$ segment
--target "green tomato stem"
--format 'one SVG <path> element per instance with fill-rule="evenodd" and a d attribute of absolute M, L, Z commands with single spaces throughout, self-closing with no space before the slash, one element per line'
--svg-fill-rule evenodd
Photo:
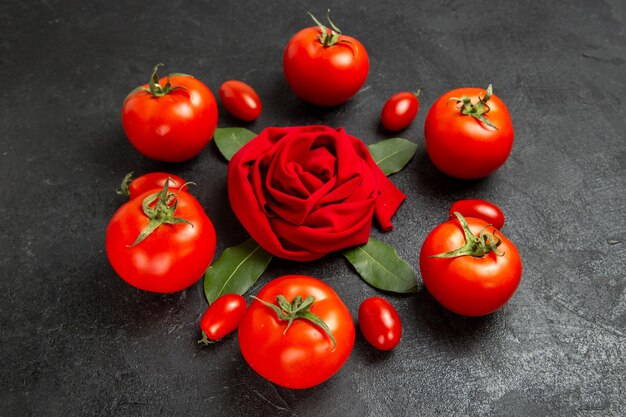
<path fill-rule="evenodd" d="M 289 322 L 282 334 L 285 335 L 295 319 L 301 319 L 306 320 L 321 328 L 332 341 L 334 346 L 332 351 L 335 351 L 337 344 L 332 332 L 325 322 L 319 317 L 310 311 L 311 306 L 315 303 L 315 296 L 308 296 L 305 300 L 300 296 L 295 296 L 290 304 L 283 295 L 277 295 L 277 305 L 267 302 L 255 296 L 250 297 L 260 302 L 271 309 L 276 313 L 279 320 Z"/>
<path fill-rule="evenodd" d="M 326 48 L 334 45 L 338 42 L 340 37 L 342 34 L 341 30 L 334 24 L 330 18 L 330 9 L 328 9 L 327 14 L 327 19 L 331 27 L 330 29 L 322 24 L 311 12 L 307 12 L 312 19 L 320 29 L 320 34 L 318 35 L 318 39 L 322 44 Z"/>
<path fill-rule="evenodd" d="M 494 252 L 498 256 L 503 256 L 505 252 L 499 253 L 498 248 L 503 241 L 497 236 L 494 230 L 493 236 L 485 231 L 490 225 L 485 226 L 480 232 L 478 236 L 475 236 L 471 231 L 464 217 L 458 212 L 453 212 L 461 225 L 464 234 L 466 243 L 461 247 L 454 250 L 431 256 L 431 258 L 452 258 L 464 256 L 483 257 L 490 252 Z"/>
<path fill-rule="evenodd" d="M 461 104 L 460 110 L 463 115 L 467 115 L 475 118 L 486 125 L 495 129 L 498 130 L 498 127 L 496 126 L 485 116 L 490 110 L 487 102 L 491 99 L 493 92 L 492 84 L 489 84 L 488 88 L 486 89 L 484 98 L 479 97 L 479 103 L 473 104 L 470 97 L 466 96 L 459 97 L 451 97 L 448 101 L 454 100 Z"/>
<path fill-rule="evenodd" d="M 131 171 L 124 177 L 121 183 L 120 188 L 119 190 L 116 190 L 117 194 L 127 196 L 125 197 L 130 197 L 130 193 L 129 186 L 132 181 L 133 172 Z"/>
<path fill-rule="evenodd" d="M 186 219 L 174 216 L 178 203 L 177 193 L 169 191 L 169 182 L 174 180 L 168 177 L 162 190 L 146 197 L 142 202 L 142 208 L 144 213 L 150 220 L 146 227 L 143 229 L 133 244 L 127 247 L 131 248 L 139 244 L 155 231 L 159 227 L 164 224 L 171 224 L 186 223 L 194 227 L 194 225 Z M 184 184 L 181 189 L 186 185 Z"/>
<path fill-rule="evenodd" d="M 154 97 L 158 98 L 166 95 L 170 93 L 175 90 L 180 89 L 186 90 L 186 88 L 182 86 L 172 86 L 170 82 L 170 75 L 187 75 L 185 74 L 167 74 L 167 82 L 165 86 L 160 85 L 159 80 L 158 73 L 157 75 L 159 67 L 164 67 L 164 64 L 160 63 L 153 67 L 151 77 L 149 83 L 149 88 L 143 88 L 143 90 L 150 93 Z"/>

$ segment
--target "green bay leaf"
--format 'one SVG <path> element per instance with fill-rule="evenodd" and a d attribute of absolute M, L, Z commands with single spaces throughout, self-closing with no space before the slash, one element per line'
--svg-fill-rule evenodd
<path fill-rule="evenodd" d="M 239 128 L 236 127 L 232 128 L 217 128 L 214 134 L 214 141 L 219 150 L 226 159 L 229 160 L 247 143 L 257 135 L 253 132 L 244 128 Z"/>
<path fill-rule="evenodd" d="M 368 148 L 372 157 L 376 163 L 387 176 L 398 172 L 403 169 L 405 165 L 409 162 L 414 155 L 417 149 L 417 145 L 410 141 L 400 138 L 392 138 L 370 145 Z"/>
<path fill-rule="evenodd" d="M 367 244 L 347 249 L 343 251 L 343 255 L 352 264 L 359 275 L 370 285 L 380 290 L 402 293 L 411 293 L 417 291 L 417 275 L 410 265 L 405 261 L 399 257 L 395 249 L 387 244 L 370 238 Z"/>
<path fill-rule="evenodd" d="M 240 245 L 228 248 L 221 255 L 205 273 L 204 282 L 204 289 L 205 295 L 209 304 L 213 303 L 216 299 L 225 294 L 229 294 L 233 293 L 242 295 L 247 291 L 255 284 L 259 277 L 266 269 L 273 256 L 259 246 L 253 239 L 248 239 Z"/>

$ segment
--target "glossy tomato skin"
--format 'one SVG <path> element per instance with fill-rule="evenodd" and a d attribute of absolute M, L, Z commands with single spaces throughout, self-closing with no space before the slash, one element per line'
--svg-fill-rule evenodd
<path fill-rule="evenodd" d="M 402 332 L 402 324 L 399 316 L 393 305 L 383 298 L 379 297 L 372 297 L 363 301 L 359 308 L 358 316 L 359 326 L 364 337 L 372 346 L 379 350 L 390 350 L 396 347 L 401 338 Z"/>
<path fill-rule="evenodd" d="M 505 219 L 502 211 L 496 204 L 483 200 L 474 199 L 472 200 L 459 200 L 452 205 L 449 212 L 449 219 L 456 219 L 454 212 L 458 212 L 465 217 L 472 217 L 481 219 L 490 224 L 495 228 L 499 230 L 503 227 Z"/>
<path fill-rule="evenodd" d="M 448 175 L 462 179 L 475 179 L 487 176 L 499 168 L 507 159 L 512 149 L 514 134 L 511 120 L 507 106 L 494 94 L 488 102 L 490 111 L 484 116 L 495 125 L 498 129 L 490 127 L 473 117 L 461 113 L 454 97 L 469 96 L 475 104 L 479 96 L 484 98 L 485 90 L 478 88 L 460 88 L 446 93 L 435 102 L 428 112 L 425 123 L 425 140 L 426 148 L 431 160 L 436 167 Z"/>
<path fill-rule="evenodd" d="M 143 290 L 162 293 L 168 293 L 182 290 L 192 285 L 201 277 L 212 261 L 216 244 L 216 237 L 213 225 L 196 199 L 190 194 L 184 191 L 178 192 L 178 206 L 174 215 L 186 219 L 194 225 L 182 223 L 171 225 L 165 224 L 160 226 L 144 240 L 134 247 L 129 247 L 149 222 L 142 209 L 142 203 L 145 197 L 161 190 L 152 189 L 127 202 L 118 209 L 109 222 L 106 233 L 106 250 L 109 261 L 117 274 L 129 284 Z"/>
<path fill-rule="evenodd" d="M 316 300 L 310 311 L 326 323 L 335 337 L 337 345 L 334 351 L 332 341 L 321 328 L 305 320 L 296 319 L 283 336 L 287 322 L 280 321 L 274 311 L 257 300 L 253 301 L 239 326 L 238 337 L 242 354 L 252 369 L 265 378 L 278 385 L 289 388 L 301 389 L 313 387 L 325 381 L 337 372 L 347 360 L 354 345 L 355 331 L 351 315 L 347 308 L 335 292 L 327 285 L 312 277 L 297 275 L 288 275 L 276 279 L 267 284 L 256 296 L 265 301 L 275 304 L 277 295 L 284 295 L 289 302 L 298 295 L 304 298 L 312 294 Z"/>
<path fill-rule="evenodd" d="M 283 68 L 288 84 L 297 96 L 306 101 L 319 106 L 335 106 L 345 102 L 355 95 L 364 83 L 367 77 L 369 69 L 369 59 L 365 47 L 356 39 L 345 35 L 341 35 L 338 42 L 332 46 L 324 47 L 317 37 L 322 31 L 317 27 L 311 27 L 302 30 L 295 34 L 288 43 L 283 56 Z"/>
<path fill-rule="evenodd" d="M 246 121 L 252 121 L 258 118 L 262 111 L 262 103 L 256 91 L 249 85 L 243 82 L 236 80 L 230 80 L 223 83 L 219 90 L 219 95 L 222 103 L 228 112 L 237 118 Z"/>
<path fill-rule="evenodd" d="M 212 137 L 217 125 L 218 114 L 216 100 L 210 89 L 200 81 L 191 76 L 170 76 L 171 87 L 181 86 L 185 89 L 176 89 L 161 97 L 153 97 L 148 91 L 133 91 L 125 100 L 122 110 L 122 122 L 123 128 L 132 145 L 146 157 L 165 162 L 180 162 L 193 158 L 206 146 Z M 165 76 L 158 81 L 163 87 L 168 82 Z M 149 88 L 146 83 L 143 88 Z"/>
<path fill-rule="evenodd" d="M 522 265 L 519 253 L 513 243 L 492 226 L 487 227 L 486 231 L 502 239 L 502 243 L 498 249 L 505 254 L 500 257 L 491 251 L 483 257 L 464 256 L 453 258 L 431 258 L 431 256 L 457 249 L 465 244 L 464 234 L 458 220 L 451 220 L 437 226 L 427 237 L 422 247 L 420 255 L 420 268 L 424 284 L 433 297 L 446 308 L 458 314 L 466 316 L 481 316 L 489 314 L 501 308 L 511 297 L 519 285 L 522 272 Z M 487 224 L 484 220 L 468 217 L 466 220 L 473 234 L 477 235 Z"/>
<path fill-rule="evenodd" d="M 245 314 L 247 310 L 246 301 L 240 294 L 226 294 L 215 300 L 208 308 L 201 319 L 200 324 L 201 329 L 209 340 L 216 341 L 236 330 Z"/>
<path fill-rule="evenodd" d="M 162 189 L 167 179 L 171 178 L 168 185 L 170 190 L 175 191 L 179 190 L 185 183 L 185 182 L 182 178 L 172 174 L 161 172 L 153 172 L 151 173 L 145 174 L 131 181 L 128 187 L 129 193 L 129 198 L 132 199 L 147 191 L 155 189 Z"/>
<path fill-rule="evenodd" d="M 409 126 L 417 114 L 419 109 L 419 102 L 415 93 L 409 92 L 401 92 L 395 94 L 389 98 L 383 107 L 381 114 L 381 123 L 387 130 L 394 131 L 399 131 L 404 129 Z"/>

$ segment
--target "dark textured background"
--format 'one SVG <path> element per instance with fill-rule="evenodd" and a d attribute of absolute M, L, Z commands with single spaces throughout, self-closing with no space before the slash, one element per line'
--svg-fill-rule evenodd
<path fill-rule="evenodd" d="M 327 5 L 308 2 L 210 1 L 96 2 L 44 0 L 40 2 L 4 0 L 0 3 L 1 136 L 0 153 L 1 215 L 0 266 L 0 416 L 130 415 L 134 416 L 259 415 L 399 416 L 404 415 L 625 415 L 626 282 L 626 152 L 624 100 L 626 96 L 626 3 L 620 0 L 539 2 L 531 1 L 416 2 L 333 1 L 333 18 L 346 33 L 358 37 L 369 51 L 372 66 L 365 87 L 348 103 L 333 109 L 319 109 L 300 102 L 289 90 L 282 75 L 282 51 L 291 35 L 309 23 L 307 9 L 322 17 Z M 369 143 L 392 136 L 378 128 L 380 107 L 393 92 L 423 87 L 422 108 L 412 127 L 400 135 L 419 144 L 417 155 L 405 170 L 391 178 L 408 196 L 395 218 L 395 231 L 376 237 L 394 245 L 417 270 L 419 249 L 429 230 L 446 218 L 449 205 L 459 198 L 484 198 L 500 204 L 508 218 L 503 232 L 518 245 L 525 267 L 520 288 L 505 308 L 485 318 L 461 318 L 441 308 L 421 285 L 417 296 L 389 297 L 402 316 L 405 334 L 397 349 L 386 354 L 373 350 L 359 334 L 349 361 L 335 377 L 312 390 L 292 391 L 275 386 L 255 374 L 242 359 L 235 335 L 209 349 L 197 346 L 199 317 L 206 307 L 201 281 L 184 292 L 168 295 L 146 294 L 125 284 L 110 268 L 103 250 L 106 223 L 123 199 L 114 194 L 120 180 L 128 171 L 168 170 L 198 183 L 193 191 L 217 226 L 218 252 L 247 238 L 226 201 L 226 164 L 212 143 L 200 156 L 184 164 L 166 165 L 145 159 L 130 146 L 120 126 L 120 106 L 128 91 L 147 80 L 152 65 L 163 60 L 170 70 L 194 74 L 216 92 L 221 82 L 233 78 L 252 83 L 264 101 L 264 114 L 247 128 L 318 123 L 340 126 Z M 444 176 L 430 163 L 423 144 L 423 122 L 428 108 L 441 93 L 460 86 L 484 87 L 490 82 L 511 111 L 517 135 L 511 157 L 497 173 L 482 181 L 462 182 Z M 361 300 L 378 293 L 360 280 L 340 256 L 333 256 L 307 265 L 275 260 L 255 288 L 284 273 L 305 273 L 325 279 L 339 293 L 355 316 Z M 220 126 L 242 125 L 221 111 Z"/>

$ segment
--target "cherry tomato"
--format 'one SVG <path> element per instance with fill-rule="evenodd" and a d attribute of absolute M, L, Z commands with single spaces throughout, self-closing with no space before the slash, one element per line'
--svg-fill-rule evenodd
<path fill-rule="evenodd" d="M 199 203 L 192 195 L 185 191 L 173 193 L 165 185 L 162 190 L 154 189 L 146 192 L 127 202 L 118 209 L 109 222 L 106 233 L 106 250 L 109 261 L 119 276 L 131 285 L 144 290 L 163 293 L 179 291 L 188 287 L 194 283 L 201 277 L 212 261 L 216 244 L 216 239 L 214 227 Z M 142 206 L 144 202 L 148 205 L 146 209 Z"/>
<path fill-rule="evenodd" d="M 507 108 L 499 98 L 491 93 L 491 84 L 487 90 L 476 88 L 461 88 L 447 92 L 434 103 L 427 115 L 425 125 L 425 142 L 427 151 L 433 164 L 447 175 L 463 179 L 474 179 L 487 176 L 499 168 L 507 159 L 512 148 L 514 135 L 511 119 Z"/>
<path fill-rule="evenodd" d="M 156 160 L 168 162 L 181 162 L 196 156 L 208 143 L 212 137 L 217 125 L 218 114 L 216 101 L 210 89 L 200 81 L 190 75 L 172 74 L 159 80 L 157 76 L 157 71 L 161 64 L 154 68 L 150 83 L 137 88 L 128 95 L 122 107 L 122 122 L 123 128 L 132 145 L 145 156 Z"/>
<path fill-rule="evenodd" d="M 186 184 L 182 178 L 172 174 L 161 172 L 154 172 L 143 175 L 132 180 L 132 171 L 123 179 L 121 186 L 121 191 L 117 192 L 125 195 L 132 199 L 145 192 L 154 189 L 162 189 L 169 177 L 169 189 L 177 191 Z"/>
<path fill-rule="evenodd" d="M 200 327 L 203 333 L 203 342 L 210 343 L 218 340 L 236 330 L 247 310 L 245 299 L 241 295 L 235 294 L 226 294 L 215 300 L 208 308 L 201 319 L 200 323 Z"/>
<path fill-rule="evenodd" d="M 245 121 L 252 121 L 258 118 L 262 110 L 261 100 L 255 90 L 250 86 L 243 82 L 235 80 L 230 80 L 223 83 L 219 90 L 219 95 L 223 105 L 229 113 L 238 118 Z"/>
<path fill-rule="evenodd" d="M 402 327 L 400 318 L 394 307 L 386 300 L 380 297 L 372 297 L 363 301 L 360 306 L 358 314 L 359 326 L 366 340 L 378 350 L 388 350 L 392 349 L 399 343 L 402 333 Z"/>
<path fill-rule="evenodd" d="M 399 131 L 409 126 L 414 119 L 418 112 L 419 106 L 418 95 L 419 97 L 419 89 L 417 93 L 409 92 L 404 92 L 396 93 L 388 99 L 383 108 L 381 114 L 381 123 L 387 130 L 394 131 Z"/>
<path fill-rule="evenodd" d="M 250 306 L 239 327 L 238 337 L 242 354 L 252 369 L 271 382 L 287 388 L 308 388 L 319 384 L 331 377 L 341 368 L 348 358 L 353 348 L 355 332 L 350 312 L 338 296 L 329 286 L 314 278 L 300 275 L 289 275 L 271 281 L 258 293 L 257 298 Z M 291 317 L 296 317 L 290 325 L 289 321 Z M 277 314 L 280 310 L 282 318 Z"/>
<path fill-rule="evenodd" d="M 465 217 L 472 217 L 484 220 L 498 230 L 503 227 L 505 219 L 502 211 L 496 204 L 483 200 L 459 200 L 452 205 L 449 212 L 449 219 L 456 219 L 454 212 L 458 212 Z"/>
<path fill-rule="evenodd" d="M 448 221 L 437 226 L 427 237 L 422 247 L 420 255 L 420 268 L 424 284 L 433 297 L 445 307 L 458 314 L 466 316 L 480 316 L 492 313 L 503 306 L 514 293 L 521 279 L 522 265 L 519 253 L 513 243 L 493 227 L 488 225 L 484 220 L 458 215 L 457 219 Z"/>
<path fill-rule="evenodd" d="M 369 59 L 365 48 L 357 39 L 344 35 L 331 23 L 332 29 L 325 27 L 314 18 L 318 26 L 304 29 L 295 34 L 288 43 L 283 56 L 283 68 L 288 84 L 297 96 L 304 100 L 319 106 L 335 106 L 347 101 L 356 94 L 366 80 L 369 69 Z"/>

